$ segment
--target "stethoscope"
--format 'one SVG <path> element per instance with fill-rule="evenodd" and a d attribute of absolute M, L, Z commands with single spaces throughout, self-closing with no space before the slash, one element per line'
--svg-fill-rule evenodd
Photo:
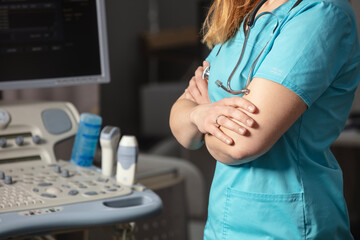
<path fill-rule="evenodd" d="M 226 88 L 220 80 L 216 80 L 215 84 L 227 92 L 234 95 L 243 94 L 249 94 L 250 90 L 248 88 L 253 74 L 254 68 L 258 60 L 267 46 L 271 39 L 268 41 L 255 60 L 251 66 L 250 70 L 245 87 L 240 90 L 233 90 L 230 84 L 231 80 L 237 69 L 242 60 L 250 33 L 251 29 L 254 25 L 258 18 L 262 17 L 263 15 L 270 14 L 276 17 L 276 24 L 273 30 L 274 34 L 279 24 L 279 19 L 274 13 L 270 12 L 264 12 L 260 14 L 256 17 L 256 15 L 259 10 L 267 0 L 261 0 L 255 7 L 251 13 L 246 24 L 248 28 L 245 28 L 245 38 L 241 53 L 236 65 L 230 75 L 227 81 L 227 86 Z M 204 79 L 208 78 L 210 73 L 210 65 L 204 69 L 202 77 Z M 298 0 L 292 7 L 289 12 L 298 5 L 302 2 L 302 0 Z M 220 51 L 222 46 L 221 46 L 219 50 Z"/>

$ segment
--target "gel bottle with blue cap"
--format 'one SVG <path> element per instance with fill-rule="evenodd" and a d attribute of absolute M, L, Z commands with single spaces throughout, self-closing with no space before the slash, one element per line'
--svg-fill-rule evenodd
<path fill-rule="evenodd" d="M 92 165 L 97 146 L 99 136 L 102 122 L 102 118 L 97 115 L 89 113 L 84 113 L 80 115 L 80 120 L 78 130 L 76 136 L 75 141 L 72 152 L 71 161 L 72 163 L 83 167 L 87 167 Z"/>

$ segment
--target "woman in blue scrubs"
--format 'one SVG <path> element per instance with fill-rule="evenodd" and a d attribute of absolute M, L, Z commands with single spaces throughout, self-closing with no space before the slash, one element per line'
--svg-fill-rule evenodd
<path fill-rule="evenodd" d="M 342 131 L 350 110 L 359 79 L 360 52 L 357 29 L 354 14 L 347 0 L 267 0 L 257 12 L 257 18 L 247 38 L 245 34 L 248 18 L 258 1 L 253 0 L 214 0 L 205 25 L 204 42 L 213 49 L 203 65 L 197 69 L 186 90 L 173 105 L 170 116 L 170 127 L 177 140 L 187 149 L 197 149 L 204 144 L 217 162 L 209 199 L 208 218 L 203 239 L 228 240 L 276 239 L 293 240 L 299 239 L 342 240 L 353 239 L 349 229 L 349 220 L 343 193 L 342 171 L 329 148 Z M 236 90 L 246 88 L 250 91 L 246 94 L 234 95 L 219 87 L 216 81 L 224 83 L 225 87 L 231 74 L 230 88 Z M 203 68 L 210 65 L 210 73 L 208 81 L 202 79 Z M 241 60 L 237 66 L 243 47 L 246 38 L 247 43 Z M 260 15 L 267 11 L 274 14 Z M 246 87 L 249 74 L 251 81 Z"/>

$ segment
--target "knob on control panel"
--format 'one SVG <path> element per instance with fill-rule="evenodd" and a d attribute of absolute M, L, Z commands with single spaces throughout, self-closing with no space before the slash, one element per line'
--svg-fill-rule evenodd
<path fill-rule="evenodd" d="M 5 177 L 5 173 L 2 171 L 0 171 L 0 179 L 4 179 Z"/>
<path fill-rule="evenodd" d="M 15 142 L 18 146 L 22 146 L 24 143 L 24 138 L 22 136 L 18 136 L 17 138 L 16 136 Z"/>
<path fill-rule="evenodd" d="M 61 173 L 61 171 L 62 171 L 60 166 L 56 165 L 54 168 L 54 172 L 57 173 Z"/>
<path fill-rule="evenodd" d="M 36 135 L 32 137 L 33 143 L 38 144 L 42 143 L 41 142 L 41 140 L 40 136 Z"/>
<path fill-rule="evenodd" d="M 10 121 L 10 116 L 7 111 L 6 111 L 2 109 L 0 109 L 0 129 L 5 128 L 6 128 Z"/>
<path fill-rule="evenodd" d="M 70 177 L 69 170 L 65 169 L 63 171 L 62 169 L 61 176 L 65 178 L 66 178 Z"/>
<path fill-rule="evenodd" d="M 12 177 L 10 176 L 5 176 L 4 183 L 9 185 L 13 183 Z"/>
<path fill-rule="evenodd" d="M 7 139 L 5 138 L 0 138 L 0 146 L 1 148 L 5 148 L 7 144 Z"/>

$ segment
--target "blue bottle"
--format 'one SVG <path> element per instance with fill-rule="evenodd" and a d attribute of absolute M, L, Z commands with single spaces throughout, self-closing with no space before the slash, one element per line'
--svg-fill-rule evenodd
<path fill-rule="evenodd" d="M 84 113 L 80 115 L 80 120 L 78 130 L 75 138 L 75 142 L 72 151 L 71 162 L 79 166 L 86 167 L 91 166 L 93 162 L 94 157 L 97 147 L 102 121 L 101 117 L 97 115 L 89 113 Z"/>

